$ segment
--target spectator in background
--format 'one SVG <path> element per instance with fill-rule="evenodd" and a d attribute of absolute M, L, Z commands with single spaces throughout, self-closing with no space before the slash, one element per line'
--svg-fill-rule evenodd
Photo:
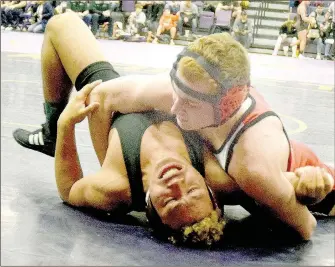
<path fill-rule="evenodd" d="M 197 26 L 198 10 L 197 6 L 189 0 L 185 1 L 183 1 L 180 5 L 180 15 L 178 21 L 178 31 L 180 35 L 182 35 L 184 26 L 191 27 L 192 29 L 192 34 L 195 34 Z"/>
<path fill-rule="evenodd" d="M 313 42 L 317 47 L 317 54 L 316 59 L 320 60 L 321 58 L 321 53 L 323 45 L 322 39 L 321 36 L 321 32 L 320 27 L 317 22 L 315 16 L 316 16 L 315 12 L 312 12 L 310 16 L 310 22 L 308 26 L 307 33 L 307 41 L 308 43 Z"/>
<path fill-rule="evenodd" d="M 171 14 L 170 9 L 170 7 L 165 7 L 163 14 L 160 19 L 159 24 L 156 35 L 156 37 L 153 41 L 153 43 L 157 43 L 158 42 L 158 38 L 161 34 L 165 32 L 169 32 L 171 37 L 170 44 L 173 45 L 174 45 L 174 41 L 176 34 L 176 29 L 178 18 L 178 16 L 176 15 Z"/>
<path fill-rule="evenodd" d="M 36 19 L 37 17 L 37 22 L 28 27 L 28 32 L 41 33 L 43 33 L 49 20 L 54 14 L 54 9 L 49 1 L 37 1 L 37 2 L 39 5 L 35 14 Z"/>
<path fill-rule="evenodd" d="M 89 26 L 91 26 L 91 30 L 94 35 L 97 36 L 97 33 L 99 28 L 99 24 L 109 23 L 108 26 L 108 33 L 109 37 L 112 37 L 113 25 L 110 14 L 111 1 L 89 1 L 88 9 L 89 13 L 83 17 L 83 21 Z"/>
<path fill-rule="evenodd" d="M 88 1 L 67 1 L 67 12 L 71 12 L 71 11 L 75 13 L 82 19 L 84 18 L 84 16 L 89 14 L 88 7 Z"/>
<path fill-rule="evenodd" d="M 36 12 L 37 11 L 38 3 L 35 2 L 37 1 L 27 1 L 27 5 L 25 7 L 24 12 L 20 14 L 19 21 L 18 23 L 22 30 L 28 30 L 28 28 L 31 24 L 35 22 L 35 21 L 32 20 L 33 16 Z"/>
<path fill-rule="evenodd" d="M 324 53 L 325 59 L 330 60 L 334 60 L 334 58 L 331 54 L 331 49 L 334 44 L 333 31 L 332 18 L 333 17 L 329 16 L 327 21 L 325 21 L 325 23 L 321 25 L 320 30 L 321 28 L 322 39 L 325 46 L 325 51 Z"/>
<path fill-rule="evenodd" d="M 302 1 L 299 5 L 297 11 L 297 20 L 296 27 L 298 32 L 299 46 L 300 53 L 299 58 L 304 58 L 303 54 L 305 50 L 307 41 L 307 36 L 309 23 L 311 22 L 312 18 L 308 17 L 307 14 L 307 9 L 310 4 L 310 1 Z"/>
<path fill-rule="evenodd" d="M 299 1 L 294 0 L 290 0 L 289 5 L 290 9 L 290 13 L 297 13 L 297 8 L 300 3 Z"/>
<path fill-rule="evenodd" d="M 67 12 L 71 11 L 76 13 L 85 23 L 88 26 L 92 25 L 91 24 L 92 19 L 92 15 L 89 14 L 89 9 L 88 11 L 89 5 L 89 1 L 64 1 L 67 2 Z"/>
<path fill-rule="evenodd" d="M 242 11 L 240 20 L 236 21 L 233 28 L 233 35 L 236 41 L 237 40 L 239 42 L 247 49 L 250 47 L 252 38 L 252 26 L 250 21 L 248 21 L 248 17 L 246 11 Z"/>
<path fill-rule="evenodd" d="M 1 29 L 5 29 L 9 25 L 6 17 L 5 11 L 8 6 L 12 5 L 12 1 L 2 1 L 1 4 Z"/>
<path fill-rule="evenodd" d="M 180 6 L 180 2 L 178 1 L 166 1 L 166 3 L 165 8 L 169 8 L 170 9 L 170 13 L 173 15 L 178 15 L 179 17 Z"/>
<path fill-rule="evenodd" d="M 319 2 L 316 7 L 316 10 L 312 13 L 316 14 L 314 15 L 318 24 L 319 25 L 320 25 L 325 22 L 325 15 L 323 3 Z"/>
<path fill-rule="evenodd" d="M 282 24 L 279 31 L 279 35 L 274 49 L 273 56 L 277 56 L 279 50 L 281 45 L 284 43 L 283 49 L 285 54 L 283 55 L 288 56 L 289 47 L 292 47 L 292 57 L 296 58 L 297 56 L 297 45 L 298 41 L 297 36 L 297 30 L 295 26 L 297 20 L 297 16 L 295 16 L 292 21 L 289 19 Z"/>
<path fill-rule="evenodd" d="M 68 1 L 59 1 L 57 6 L 54 9 L 54 15 L 57 15 L 65 13 L 68 8 Z"/>
<path fill-rule="evenodd" d="M 204 2 L 206 1 L 195 1 L 194 3 L 197 7 L 198 12 L 198 16 L 199 18 L 202 13 L 203 12 L 205 3 Z"/>
<path fill-rule="evenodd" d="M 136 1 L 136 3 L 141 5 L 142 6 L 142 10 L 145 14 L 148 21 L 149 16 L 148 11 L 148 7 L 151 3 L 151 1 Z"/>
<path fill-rule="evenodd" d="M 137 34 L 142 35 L 144 34 L 143 29 L 145 28 L 146 20 L 146 16 L 144 12 L 143 13 L 143 8 L 141 4 L 136 4 L 135 6 L 136 10 L 130 14 L 129 18 L 128 19 L 127 32 L 133 35 Z"/>
<path fill-rule="evenodd" d="M 4 20 L 5 24 L 5 27 L 8 27 L 9 30 L 16 29 L 17 25 L 18 26 L 20 19 L 20 15 L 24 13 L 25 8 L 27 4 L 27 1 L 12 1 L 6 5 L 3 13 L 5 18 Z"/>
<path fill-rule="evenodd" d="M 216 12 L 220 10 L 233 10 L 234 7 L 233 2 L 234 1 L 228 0 L 224 1 L 220 1 L 217 5 L 215 12 L 216 10 Z"/>
<path fill-rule="evenodd" d="M 216 10 L 216 6 L 217 8 L 218 2 L 216 1 L 205 1 L 203 9 L 205 11 L 215 12 Z"/>
<path fill-rule="evenodd" d="M 128 34 L 123 30 L 123 23 L 119 21 L 115 21 L 113 25 L 113 32 L 112 39 L 115 40 L 121 39 L 124 36 Z"/>
<path fill-rule="evenodd" d="M 165 1 L 148 1 L 146 12 L 147 12 L 146 15 L 147 19 L 153 22 L 159 20 L 163 13 L 165 5 Z"/>
<path fill-rule="evenodd" d="M 326 20 L 330 19 L 328 18 L 331 17 L 332 17 L 332 29 L 333 41 L 335 41 L 335 3 L 333 0 L 332 2 L 329 6 L 328 10 L 325 16 Z M 335 57 L 335 45 L 332 45 L 332 56 Z"/>
<path fill-rule="evenodd" d="M 241 15 L 242 11 L 244 11 L 248 9 L 250 4 L 249 1 L 234 1 L 233 6 L 233 11 L 231 21 L 231 25 L 233 25 L 241 19 Z"/>

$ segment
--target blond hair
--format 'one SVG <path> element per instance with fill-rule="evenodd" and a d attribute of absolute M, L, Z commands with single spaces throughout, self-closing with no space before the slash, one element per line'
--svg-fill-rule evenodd
<path fill-rule="evenodd" d="M 196 53 L 204 57 L 209 62 L 220 68 L 221 74 L 220 78 L 226 88 L 230 88 L 234 87 L 247 85 L 249 83 L 250 75 L 250 64 L 248 58 L 248 54 L 245 48 L 240 43 L 235 40 L 227 33 L 221 33 L 217 34 L 214 34 L 200 38 L 188 45 L 188 50 Z M 193 58 L 185 56 L 179 61 L 178 68 L 182 76 L 191 84 L 200 83 L 208 84 L 207 91 L 206 93 L 215 94 L 218 92 L 218 84 Z"/>
<path fill-rule="evenodd" d="M 169 240 L 174 244 L 185 244 L 199 246 L 211 246 L 221 240 L 221 238 L 223 235 L 223 230 L 226 223 L 220 216 L 218 210 L 213 210 L 209 216 L 194 224 L 190 226 L 183 227 L 181 230 L 169 237 Z"/>

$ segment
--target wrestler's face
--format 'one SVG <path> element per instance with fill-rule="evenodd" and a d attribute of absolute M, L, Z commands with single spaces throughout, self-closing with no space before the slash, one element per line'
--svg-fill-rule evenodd
<path fill-rule="evenodd" d="M 196 99 L 186 94 L 172 81 L 173 89 L 174 87 L 173 98 L 173 105 L 171 109 L 171 112 L 176 115 L 178 125 L 185 130 L 198 130 L 209 126 L 214 124 L 215 122 L 214 112 L 213 105 L 210 103 Z M 201 83 L 197 84 L 191 84 L 186 81 L 179 73 L 177 70 L 177 77 L 187 86 L 194 90 L 202 93 L 206 92 L 206 85 Z"/>
<path fill-rule="evenodd" d="M 174 229 L 179 229 L 184 226 L 192 224 L 208 216 L 213 210 L 213 204 L 203 177 L 195 170 L 191 164 L 185 161 L 172 158 L 166 158 L 159 162 L 154 169 L 153 177 L 150 182 L 149 189 L 151 201 L 163 223 Z"/>

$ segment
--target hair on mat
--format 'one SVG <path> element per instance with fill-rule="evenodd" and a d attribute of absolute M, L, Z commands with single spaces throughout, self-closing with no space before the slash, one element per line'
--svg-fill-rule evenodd
<path fill-rule="evenodd" d="M 185 245 L 195 247 L 210 247 L 221 240 L 226 223 L 221 216 L 221 211 L 217 207 L 217 205 L 209 188 L 210 195 L 213 203 L 214 210 L 210 214 L 210 215 L 202 219 L 202 220 L 191 225 L 185 226 L 178 230 L 175 230 L 164 224 L 163 223 L 152 203 L 148 193 L 146 199 L 147 203 L 146 212 L 147 218 L 152 229 L 153 233 L 155 237 L 161 240 L 167 240 L 176 245 Z"/>

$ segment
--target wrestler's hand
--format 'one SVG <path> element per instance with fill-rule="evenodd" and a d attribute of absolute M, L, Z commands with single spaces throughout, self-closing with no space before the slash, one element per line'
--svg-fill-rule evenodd
<path fill-rule="evenodd" d="M 66 107 L 59 118 L 59 122 L 73 125 L 78 123 L 84 120 L 90 113 L 94 111 L 99 107 L 100 103 L 96 102 L 90 102 L 87 106 L 86 104 L 87 98 L 92 90 L 103 81 L 99 80 L 94 82 L 83 87 L 80 91 L 75 93 L 70 99 Z"/>
<path fill-rule="evenodd" d="M 319 167 L 305 166 L 307 167 L 302 167 L 295 170 L 295 175 L 299 178 L 294 187 L 295 187 L 296 195 L 299 201 L 303 204 L 308 205 L 317 203 L 324 199 L 328 193 L 330 193 L 334 185 L 334 180 L 330 174 L 324 169 Z"/>

